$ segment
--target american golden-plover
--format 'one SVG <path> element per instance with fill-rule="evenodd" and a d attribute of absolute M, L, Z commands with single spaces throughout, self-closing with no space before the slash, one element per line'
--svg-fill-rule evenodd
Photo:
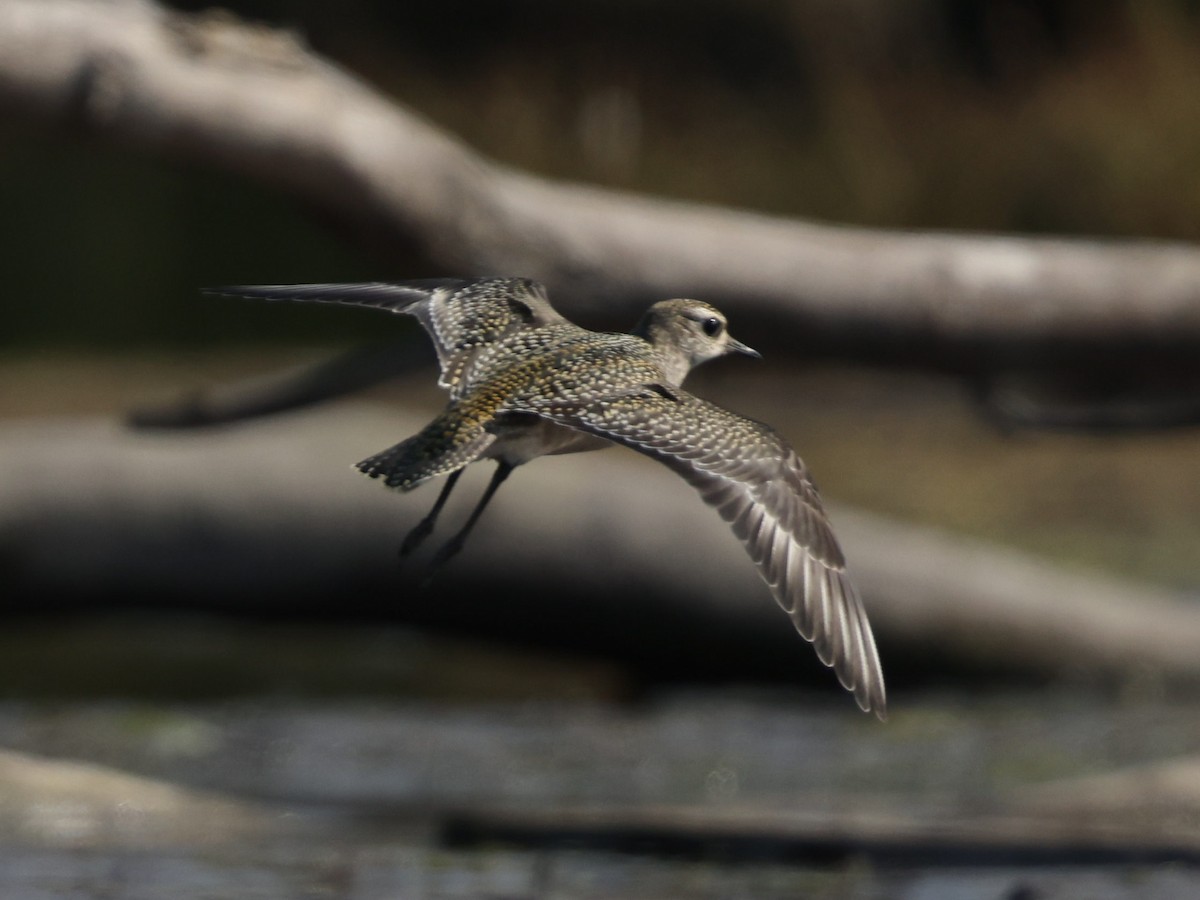
<path fill-rule="evenodd" d="M 264 285 L 217 288 L 214 292 L 254 298 L 358 305 L 416 316 L 434 341 L 441 368 L 440 385 L 451 393 L 450 405 L 418 434 L 359 463 L 357 469 L 405 492 L 440 474 L 449 476 L 432 509 L 405 538 L 400 553 L 407 554 L 429 535 L 462 469 L 476 460 L 493 459 L 498 465 L 484 493 L 460 531 L 435 555 L 435 566 L 459 551 L 498 487 L 516 467 L 544 455 L 586 451 L 621 444 L 660 461 L 687 480 L 732 527 L 782 607 L 862 708 L 885 717 L 885 690 L 880 663 L 865 610 L 845 571 L 844 560 L 806 465 L 773 429 L 693 396 L 679 387 L 692 367 L 728 353 L 759 354 L 729 334 L 723 313 L 706 303 L 682 298 L 654 303 L 631 334 L 592 332 L 571 323 L 552 308 L 541 284 L 522 278 L 439 279 L 398 283 Z"/>

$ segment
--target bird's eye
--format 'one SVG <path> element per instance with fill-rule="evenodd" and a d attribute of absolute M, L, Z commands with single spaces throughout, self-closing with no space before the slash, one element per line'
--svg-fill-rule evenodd
<path fill-rule="evenodd" d="M 702 324 L 702 328 L 705 334 L 710 337 L 714 337 L 720 334 L 723 326 L 722 322 L 713 316 L 704 320 Z"/>

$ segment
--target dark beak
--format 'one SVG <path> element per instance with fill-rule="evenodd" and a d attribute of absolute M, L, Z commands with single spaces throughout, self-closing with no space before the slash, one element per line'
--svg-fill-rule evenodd
<path fill-rule="evenodd" d="M 726 345 L 727 352 L 737 352 L 755 358 L 762 359 L 762 354 L 745 344 L 729 336 Z"/>

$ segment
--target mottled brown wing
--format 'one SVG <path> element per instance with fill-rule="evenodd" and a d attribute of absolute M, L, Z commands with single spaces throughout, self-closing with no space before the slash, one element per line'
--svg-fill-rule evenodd
<path fill-rule="evenodd" d="M 416 316 L 433 340 L 442 370 L 439 384 L 456 395 L 481 347 L 521 330 L 566 322 L 552 307 L 541 284 L 525 278 L 486 278 L 482 279 L 438 279 L 388 283 L 307 284 L 285 285 L 247 285 L 212 288 L 209 292 L 262 299 L 364 306 Z"/>
<path fill-rule="evenodd" d="M 552 421 L 617 442 L 659 460 L 684 477 L 727 522 L 744 545 L 777 599 L 804 638 L 812 642 L 820 660 L 834 669 L 842 685 L 853 693 L 861 709 L 886 717 L 886 695 L 880 662 L 863 604 L 844 570 L 844 559 L 805 464 L 772 429 L 678 390 L 666 394 L 646 389 L 622 398 L 583 405 L 549 405 L 535 411 Z"/>

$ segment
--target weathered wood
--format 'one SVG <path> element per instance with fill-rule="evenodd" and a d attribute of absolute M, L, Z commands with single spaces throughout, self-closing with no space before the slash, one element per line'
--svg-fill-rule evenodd
<path fill-rule="evenodd" d="M 841 810 L 836 808 L 785 813 L 754 808 L 658 807 L 609 805 L 544 809 L 467 809 L 450 814 L 443 825 L 443 838 L 451 847 L 475 847 L 502 844 L 541 849 L 566 847 L 740 861 L 780 860 L 810 865 L 839 866 L 855 860 L 882 867 L 983 866 L 1200 864 L 1200 829 L 1168 829 L 1168 836 L 1120 816 L 1062 821 L 1054 817 L 1006 813 L 970 815 L 874 809 Z"/>
<path fill-rule="evenodd" d="M 106 766 L 72 760 L 54 760 L 0 748 L 0 835 L 5 843 L 16 841 L 46 846 L 151 847 L 185 846 L 192 849 L 282 834 L 276 811 L 254 802 L 122 772 Z"/>
<path fill-rule="evenodd" d="M 325 402 L 418 370 L 432 370 L 437 361 L 429 342 L 422 339 L 411 340 L 356 348 L 317 363 L 295 365 L 273 374 L 212 390 L 194 390 L 180 399 L 143 405 L 132 411 L 127 419 L 132 427 L 151 429 L 180 429 L 209 427 L 277 414 Z"/>
<path fill-rule="evenodd" d="M 809 657 L 724 525 L 672 474 L 633 455 L 615 451 L 538 461 L 536 474 L 520 472 L 502 492 L 468 549 L 426 592 L 416 590 L 421 571 L 397 572 L 395 553 L 400 538 L 433 499 L 428 491 L 399 495 L 347 471 L 353 460 L 418 429 L 421 416 L 363 404 L 199 433 L 130 432 L 102 418 L 0 425 L 0 541 L 14 569 L 8 608 L 47 608 L 53 603 L 135 602 L 276 613 L 381 614 L 407 621 L 607 655 L 663 670 L 796 673 Z M 1065 678 L 1195 683 L 1200 677 L 1200 607 L 1162 589 L 1066 571 L 1014 551 L 834 506 L 833 517 L 883 647 L 884 663 L 926 659 Z"/>
<path fill-rule="evenodd" d="M 541 178 L 496 164 L 305 48 L 295 34 L 242 24 L 227 14 L 186 15 L 144 0 L 9 0 L 0 6 L 0 108 L 31 120 L 172 158 L 196 161 L 245 175 L 286 191 L 360 229 L 377 247 L 416 242 L 448 272 L 521 274 L 547 281 L 568 314 L 603 307 L 631 319 L 650 299 L 689 294 L 715 301 L 740 319 L 787 325 L 787 345 L 797 350 L 978 369 L 993 364 L 1062 361 L 1073 349 L 1112 368 L 1114 353 L 1177 350 L 1190 361 L 1200 334 L 1200 251 L 1187 245 L 1142 241 L 1094 241 L 890 232 L 848 228 L 653 198 Z"/>

